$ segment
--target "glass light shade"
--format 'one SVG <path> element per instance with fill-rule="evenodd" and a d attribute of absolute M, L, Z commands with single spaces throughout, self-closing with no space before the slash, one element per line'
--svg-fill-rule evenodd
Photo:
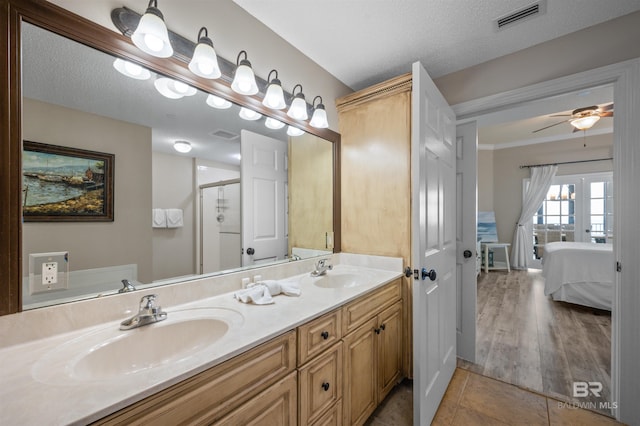
<path fill-rule="evenodd" d="M 329 128 L 326 111 L 322 103 L 315 108 L 311 119 L 309 123 L 312 127 L 319 128 Z"/>
<path fill-rule="evenodd" d="M 242 107 L 239 113 L 239 116 L 244 119 L 252 121 L 260 119 L 262 116 L 261 114 L 249 109 Z"/>
<path fill-rule="evenodd" d="M 571 125 L 575 127 L 580 130 L 587 130 L 591 128 L 601 117 L 597 115 L 592 115 L 594 116 L 589 116 L 577 118 L 570 121 Z"/>
<path fill-rule="evenodd" d="M 158 91 L 164 96 L 170 99 L 179 99 L 185 96 L 192 96 L 196 94 L 196 89 L 182 82 L 165 77 L 160 77 L 155 80 L 154 85 Z"/>
<path fill-rule="evenodd" d="M 207 105 L 208 105 L 214 108 L 221 109 L 227 109 L 231 107 L 232 103 L 224 99 L 214 95 L 210 94 L 207 97 L 206 101 Z"/>
<path fill-rule="evenodd" d="M 287 113 L 288 116 L 294 119 L 299 120 L 304 120 L 308 119 L 307 106 L 303 95 L 299 94 L 294 98 L 290 107 Z"/>
<path fill-rule="evenodd" d="M 220 78 L 221 74 L 216 53 L 210 40 L 206 37 L 201 37 L 194 50 L 193 56 L 188 66 L 189 69 L 195 74 L 201 77 L 209 79 L 215 79 Z"/>
<path fill-rule="evenodd" d="M 141 50 L 153 56 L 163 58 L 171 57 L 173 54 L 173 49 L 169 41 L 167 28 L 164 22 L 162 14 L 157 8 L 150 6 L 140 20 L 138 25 L 131 37 L 133 43 Z"/>
<path fill-rule="evenodd" d="M 265 125 L 267 128 L 275 130 L 283 128 L 286 124 L 278 120 L 268 117 L 265 121 Z"/>
<path fill-rule="evenodd" d="M 150 79 L 151 75 L 150 71 L 134 63 L 118 58 L 114 61 L 113 65 L 116 70 L 122 74 L 128 77 L 139 80 L 145 80 Z"/>
<path fill-rule="evenodd" d="M 187 153 L 191 151 L 192 147 L 190 143 L 186 141 L 176 141 L 173 146 L 175 150 L 181 153 Z"/>
<path fill-rule="evenodd" d="M 297 128 L 290 125 L 289 125 L 287 129 L 287 134 L 290 136 L 300 136 L 304 134 L 305 132 L 302 130 Z"/>
<path fill-rule="evenodd" d="M 247 60 L 242 60 L 236 69 L 233 81 L 232 80 L 231 88 L 237 93 L 244 95 L 253 95 L 257 94 L 259 90 L 255 78 L 250 62 Z"/>
<path fill-rule="evenodd" d="M 284 109 L 286 106 L 283 90 L 280 81 L 277 79 L 273 79 L 269 84 L 264 98 L 262 103 L 269 108 L 274 109 Z"/>

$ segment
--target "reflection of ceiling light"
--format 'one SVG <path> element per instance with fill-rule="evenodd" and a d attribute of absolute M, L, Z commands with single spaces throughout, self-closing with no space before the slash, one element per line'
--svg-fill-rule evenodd
<path fill-rule="evenodd" d="M 150 0 L 146 12 L 141 18 L 137 27 L 131 37 L 133 43 L 141 50 L 153 56 L 163 58 L 171 57 L 173 54 L 173 49 L 169 41 L 167 28 L 164 22 L 163 15 L 157 7 L 157 0 Z"/>
<path fill-rule="evenodd" d="M 280 80 L 278 79 L 278 75 L 277 70 L 272 70 L 269 74 L 267 79 L 268 85 L 265 96 L 262 103 L 266 106 L 273 109 L 282 109 L 286 107 L 286 104 L 284 99 L 284 95 Z M 272 73 L 276 72 L 275 73 L 275 77 L 272 79 L 270 78 Z"/>
<path fill-rule="evenodd" d="M 209 94 L 206 100 L 207 105 L 208 105 L 214 108 L 221 109 L 227 109 L 231 107 L 232 103 L 224 99 L 214 95 L 210 94 Z"/>
<path fill-rule="evenodd" d="M 290 125 L 289 125 L 287 129 L 287 134 L 290 136 L 299 136 L 304 134 L 305 132 L 302 130 L 297 128 Z"/>
<path fill-rule="evenodd" d="M 252 110 L 242 107 L 239 113 L 239 116 L 244 119 L 252 121 L 260 119 L 262 115 Z"/>
<path fill-rule="evenodd" d="M 237 61 L 237 69 L 236 67 L 234 78 L 230 87 L 237 93 L 245 95 L 254 95 L 259 92 L 251 64 L 247 59 L 247 53 L 243 50 L 238 54 Z M 244 59 L 240 60 L 240 58 L 244 53 Z"/>
<path fill-rule="evenodd" d="M 157 78 L 154 84 L 157 90 L 164 96 L 171 99 L 179 99 L 185 96 L 192 96 L 196 94 L 196 89 L 186 84 L 179 81 L 164 77 L 159 77 L 161 78 Z"/>
<path fill-rule="evenodd" d="M 186 141 L 176 141 L 173 146 L 175 150 L 181 153 L 186 153 L 190 152 L 192 148 L 190 143 Z"/>
<path fill-rule="evenodd" d="M 289 109 L 287 113 L 288 116 L 297 120 L 304 120 L 308 119 L 307 106 L 304 95 L 302 92 L 302 86 L 299 84 L 297 84 L 292 91 L 292 95 L 294 95 L 294 98 Z M 300 90 L 296 95 L 295 92 L 299 86 Z"/>
<path fill-rule="evenodd" d="M 600 116 L 596 115 L 587 116 L 578 118 L 570 120 L 571 125 L 575 127 L 580 130 L 587 130 L 591 128 L 600 118 Z"/>
<path fill-rule="evenodd" d="M 145 80 L 150 79 L 151 75 L 150 71 L 134 63 L 118 58 L 113 63 L 114 68 L 122 74 L 128 77 L 135 79 L 141 80 Z"/>
<path fill-rule="evenodd" d="M 236 159 L 237 160 L 241 160 L 241 154 L 239 153 L 235 153 L 237 154 L 232 154 L 232 158 Z"/>
<path fill-rule="evenodd" d="M 326 111 L 324 106 L 322 102 L 322 98 L 320 96 L 316 96 L 313 101 L 314 109 L 312 117 L 309 123 L 312 127 L 319 128 L 329 128 Z M 316 99 L 320 100 L 317 106 L 315 104 Z"/>
<path fill-rule="evenodd" d="M 202 27 L 198 34 L 198 42 L 196 46 L 191 60 L 188 67 L 193 73 L 201 77 L 209 79 L 217 79 L 222 75 L 218 63 L 218 59 L 211 40 L 208 36 L 208 32 L 206 27 Z"/>
<path fill-rule="evenodd" d="M 278 120 L 268 117 L 265 121 L 265 125 L 267 128 L 275 130 L 280 129 L 286 125 L 282 122 Z"/>

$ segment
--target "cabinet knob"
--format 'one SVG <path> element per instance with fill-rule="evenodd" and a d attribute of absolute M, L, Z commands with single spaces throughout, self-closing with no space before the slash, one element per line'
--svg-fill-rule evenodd
<path fill-rule="evenodd" d="M 330 386 L 328 382 L 324 382 L 323 384 L 322 382 L 322 387 L 324 391 L 328 391 Z"/>
<path fill-rule="evenodd" d="M 380 328 L 375 328 L 374 330 L 376 334 L 380 334 L 381 330 Z"/>
<path fill-rule="evenodd" d="M 329 333 L 328 331 L 324 331 L 321 333 L 321 337 L 325 340 L 327 340 L 329 337 Z"/>
<path fill-rule="evenodd" d="M 380 328 L 384 331 L 386 329 L 386 325 L 385 324 L 381 324 Z"/>

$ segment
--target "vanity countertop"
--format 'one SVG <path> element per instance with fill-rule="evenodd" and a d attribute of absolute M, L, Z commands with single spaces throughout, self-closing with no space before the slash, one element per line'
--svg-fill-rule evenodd
<path fill-rule="evenodd" d="M 130 374 L 100 379 L 71 378 L 66 371 L 68 363 L 76 355 L 70 342 L 107 329 L 118 330 L 120 320 L 103 323 L 98 325 L 6 347 L 0 350 L 0 424 L 7 425 L 52 424 L 85 424 L 96 420 L 231 358 L 402 276 L 402 259 L 395 259 L 387 269 L 375 269 L 370 267 L 344 264 L 336 265 L 335 272 L 345 268 L 352 272 L 365 273 L 371 278 L 366 284 L 347 288 L 324 288 L 314 285 L 310 279 L 300 280 L 301 295 L 297 297 L 279 295 L 274 297 L 274 305 L 257 305 L 241 303 L 234 298 L 232 292 L 185 304 L 170 306 L 159 297 L 158 302 L 171 317 L 172 312 L 210 307 L 234 311 L 236 320 L 227 334 L 206 350 L 198 352 L 184 360 Z M 286 280 L 304 277 L 300 275 Z"/>

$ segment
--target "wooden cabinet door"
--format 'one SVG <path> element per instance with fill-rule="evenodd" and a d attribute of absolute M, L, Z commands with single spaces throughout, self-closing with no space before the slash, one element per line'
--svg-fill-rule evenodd
<path fill-rule="evenodd" d="M 216 425 L 235 426 L 239 425 L 248 426 L 252 425 L 271 426 L 275 425 L 282 426 L 293 426 L 297 425 L 297 373 L 293 372 L 255 397 L 239 407 L 218 422 L 214 423 Z"/>
<path fill-rule="evenodd" d="M 377 405 L 376 391 L 377 373 L 377 336 L 375 332 L 377 318 L 374 317 L 343 339 L 344 345 L 344 398 L 343 402 L 344 424 L 349 425 L 363 424 L 375 409 Z"/>
<path fill-rule="evenodd" d="M 299 370 L 299 416 L 301 425 L 305 425 L 312 424 L 333 406 L 338 400 L 342 398 L 343 382 L 342 380 L 343 376 L 343 344 L 340 342 L 307 364 Z"/>
<path fill-rule="evenodd" d="M 378 403 L 382 402 L 385 397 L 396 384 L 401 374 L 402 364 L 402 303 L 398 302 L 386 310 L 379 314 L 377 330 L 380 330 L 378 336 Z"/>

